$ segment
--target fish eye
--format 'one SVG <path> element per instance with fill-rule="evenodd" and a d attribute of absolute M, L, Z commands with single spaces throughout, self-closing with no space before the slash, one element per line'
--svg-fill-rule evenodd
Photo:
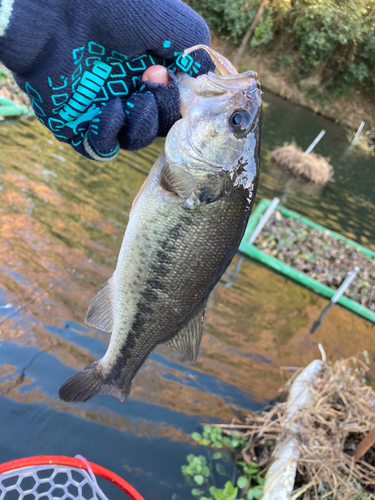
<path fill-rule="evenodd" d="M 250 129 L 251 123 L 250 114 L 244 109 L 237 109 L 232 112 L 229 119 L 229 126 L 234 135 L 238 138 L 242 138 L 246 136 Z"/>

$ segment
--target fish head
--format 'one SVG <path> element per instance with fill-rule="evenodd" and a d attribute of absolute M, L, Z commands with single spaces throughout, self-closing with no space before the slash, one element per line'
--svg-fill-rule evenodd
<path fill-rule="evenodd" d="M 194 78 L 185 74 L 178 76 L 180 88 L 181 106 L 181 118 L 174 126 L 169 133 L 166 141 L 166 152 L 167 160 L 176 164 L 188 164 L 198 168 L 216 170 L 225 170 L 235 175 L 235 182 L 249 189 L 257 181 L 259 173 L 260 137 L 262 107 L 261 92 L 256 73 L 249 71 L 241 74 L 235 73 L 218 75 L 211 73 Z"/>

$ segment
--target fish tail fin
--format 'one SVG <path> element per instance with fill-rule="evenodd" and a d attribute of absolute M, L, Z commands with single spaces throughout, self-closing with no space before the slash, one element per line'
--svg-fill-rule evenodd
<path fill-rule="evenodd" d="M 110 395 L 116 397 L 120 402 L 124 402 L 130 392 L 131 386 L 131 382 L 123 389 L 121 389 L 115 385 L 107 382 L 101 373 L 99 362 L 97 361 L 84 368 L 85 369 L 74 375 L 63 384 L 59 391 L 59 396 L 63 401 L 70 402 L 85 402 L 100 394 L 105 395 Z"/>

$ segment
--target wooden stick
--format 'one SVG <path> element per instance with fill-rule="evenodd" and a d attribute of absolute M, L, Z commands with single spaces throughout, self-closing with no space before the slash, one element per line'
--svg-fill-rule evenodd
<path fill-rule="evenodd" d="M 358 445 L 353 455 L 354 458 L 357 462 L 375 443 L 375 426 L 374 426 Z"/>

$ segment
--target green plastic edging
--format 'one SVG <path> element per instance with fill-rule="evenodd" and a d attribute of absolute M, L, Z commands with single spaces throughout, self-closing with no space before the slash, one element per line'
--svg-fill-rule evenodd
<path fill-rule="evenodd" d="M 264 264 L 289 278 L 294 280 L 331 300 L 336 291 L 301 272 L 275 258 L 266 254 L 253 245 L 249 245 L 246 241 L 249 237 L 259 220 L 265 210 L 271 202 L 270 200 L 262 199 L 251 216 L 243 239 L 238 250 L 243 254 Z M 314 223 L 308 219 L 302 218 L 295 213 L 279 206 L 277 207 L 284 215 L 299 219 L 306 224 L 319 229 L 330 232 L 333 236 L 346 241 L 349 244 L 361 250 L 366 250 L 364 253 L 373 257 L 375 253 L 372 251 L 319 225 Z M 359 315 L 375 323 L 375 313 L 349 298 L 345 296 L 341 296 L 337 303 Z"/>
<path fill-rule="evenodd" d="M 11 116 L 18 116 L 29 113 L 29 111 L 26 107 L 18 105 L 14 103 L 10 100 L 5 98 L 0 98 L 0 116 L 4 117 Z"/>

